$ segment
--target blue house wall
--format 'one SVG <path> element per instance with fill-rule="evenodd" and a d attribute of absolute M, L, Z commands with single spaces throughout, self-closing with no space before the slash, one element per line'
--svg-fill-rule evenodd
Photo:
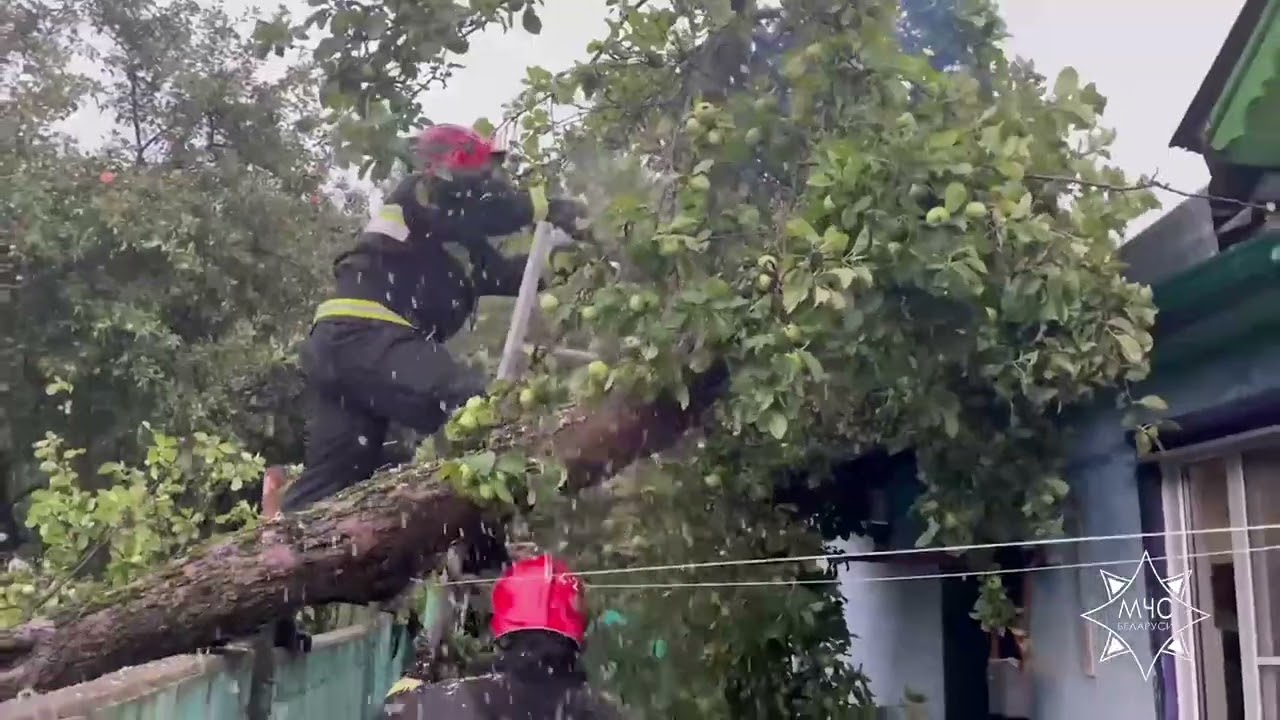
<path fill-rule="evenodd" d="M 1037 718 L 1052 720 L 1090 716 L 1156 719 L 1155 689 L 1137 675 L 1131 662 L 1111 662 L 1097 665 L 1095 678 L 1085 676 L 1080 613 L 1106 600 L 1104 589 L 1096 570 L 1077 572 L 1066 570 L 1036 573 L 1033 582 L 1032 636 L 1037 648 Z M 1068 480 L 1081 508 L 1081 534 L 1091 536 L 1151 532 L 1141 524 L 1137 458 L 1121 427 L 1119 412 L 1103 409 L 1082 420 L 1068 470 Z M 1158 394 L 1166 400 L 1175 419 L 1228 408 L 1280 390 L 1280 338 L 1273 338 L 1208 360 L 1180 372 L 1154 376 L 1139 392 Z M 1143 554 L 1140 540 L 1081 543 L 1078 563 L 1134 561 Z M 1145 662 L 1150 662 L 1150 648 L 1135 648 Z M 1187 666 L 1181 666 L 1179 676 L 1186 677 Z"/>
<path fill-rule="evenodd" d="M 1201 426 L 1208 415 L 1225 424 L 1268 406 L 1273 413 L 1280 410 L 1274 399 L 1280 390 L 1280 302 L 1272 306 L 1270 316 L 1258 315 L 1259 321 L 1240 325 L 1250 299 L 1244 296 L 1239 303 L 1222 306 L 1166 335 L 1157 334 L 1151 378 L 1134 389 L 1135 396 L 1156 394 L 1169 404 L 1167 416 L 1185 427 Z M 1113 661 L 1096 665 L 1095 677 L 1086 677 L 1081 613 L 1107 599 L 1097 569 L 1081 570 L 1051 570 L 1033 576 L 1032 637 L 1038 650 L 1036 674 L 1036 717 L 1051 720 L 1085 717 L 1157 718 L 1157 681 L 1144 681 L 1130 662 Z M 1093 410 L 1073 424 L 1075 435 L 1066 473 L 1080 511 L 1080 533 L 1085 536 L 1132 534 L 1163 530 L 1142 522 L 1138 458 L 1122 426 L 1120 412 L 1108 404 Z M 1177 363 L 1161 350 L 1209 327 L 1234 328 L 1244 336 L 1204 349 L 1196 356 Z M 1137 540 L 1081 543 L 1077 563 L 1133 562 L 1142 556 L 1143 544 Z M 1186 679 L 1191 666 L 1169 660 L 1165 667 L 1176 671 L 1179 682 Z M 1217 261 L 1230 261 L 1235 253 L 1249 252 L 1243 244 L 1227 250 Z M 1134 648 L 1144 663 L 1150 661 L 1151 647 Z M 1275 243 L 1265 233 L 1253 243 Z M 1274 250 L 1262 256 L 1276 263 Z"/>
<path fill-rule="evenodd" d="M 1151 378 L 1131 389 L 1134 396 L 1157 394 L 1169 404 L 1167 415 L 1191 434 L 1208 427 L 1211 434 L 1228 434 L 1246 429 L 1231 423 L 1280 424 L 1280 299 L 1269 297 L 1280 289 L 1280 228 L 1265 229 L 1252 240 L 1218 253 L 1211 228 L 1207 229 L 1207 209 L 1190 200 L 1123 249 L 1143 281 L 1155 285 L 1159 315 Z M 1165 657 L 1159 675 L 1145 681 L 1130 659 L 1096 663 L 1106 637 L 1095 631 L 1092 648 L 1086 651 L 1083 612 L 1106 601 L 1104 585 L 1097 568 L 1050 567 L 1031 573 L 1030 637 L 1036 720 L 1064 720 L 1085 717 L 1122 717 L 1128 720 L 1174 720 L 1169 674 L 1186 683 L 1190 666 Z M 1112 398 L 1102 398 L 1094 405 L 1067 421 L 1072 440 L 1065 470 L 1079 521 L 1072 534 L 1090 537 L 1160 532 L 1164 529 L 1157 481 L 1142 484 L 1143 468 Z M 877 651 L 876 633 L 865 630 L 879 621 L 907 640 L 917 631 L 936 632 L 942 612 L 937 593 L 925 592 L 905 603 L 884 583 L 855 582 L 853 576 L 871 571 L 850 569 L 845 591 L 852 607 L 849 625 L 871 635 L 864 647 L 854 642 L 855 663 L 864 651 Z M 931 689 L 929 717 L 959 717 L 937 690 L 952 685 L 973 684 L 973 673 L 926 662 L 892 663 L 872 662 L 873 688 L 896 692 L 907 686 Z M 1086 542 L 1055 548 L 1059 566 L 1109 563 L 1116 573 L 1133 567 L 1146 549 L 1157 559 L 1165 553 L 1158 540 L 1146 543 L 1136 539 Z M 887 545 L 896 548 L 910 547 L 913 541 L 896 526 Z M 902 525 L 905 500 L 895 499 L 894 526 Z M 1160 267 L 1140 261 L 1142 255 L 1162 250 Z M 1151 662 L 1151 646 L 1134 647 L 1143 664 Z M 967 642 L 946 631 L 945 643 Z M 1259 410 L 1274 414 L 1274 419 L 1258 420 Z M 906 483 L 895 481 L 893 489 L 902 490 Z M 892 623 L 882 617 L 892 611 Z"/>

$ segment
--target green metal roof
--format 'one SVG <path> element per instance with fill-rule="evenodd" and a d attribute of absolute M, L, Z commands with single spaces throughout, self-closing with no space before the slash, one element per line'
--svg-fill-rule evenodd
<path fill-rule="evenodd" d="M 1260 167 L 1280 167 L 1280 123 L 1274 121 L 1280 111 L 1280 0 L 1247 0 L 1218 55 L 1169 144 L 1237 165 Z"/>
<path fill-rule="evenodd" d="M 1153 287 L 1153 299 L 1158 309 L 1153 364 L 1158 370 L 1193 362 L 1243 341 L 1274 341 L 1280 338 L 1280 228 L 1262 230 L 1258 235 Z"/>

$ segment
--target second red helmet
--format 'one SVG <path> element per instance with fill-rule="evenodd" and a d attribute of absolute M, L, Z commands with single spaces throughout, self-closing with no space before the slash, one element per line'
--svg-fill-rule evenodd
<path fill-rule="evenodd" d="M 490 171 L 502 154 L 491 141 L 476 131 L 459 125 L 449 124 L 440 124 L 425 128 L 418 137 L 416 151 L 424 173 L 435 175 L 477 175 Z"/>
<path fill-rule="evenodd" d="M 514 563 L 494 587 L 492 598 L 493 614 L 491 628 L 495 640 L 505 635 L 522 630 L 539 630 L 551 632 L 569 638 L 581 647 L 584 640 L 587 622 L 582 581 L 562 563 L 547 554 Z"/>

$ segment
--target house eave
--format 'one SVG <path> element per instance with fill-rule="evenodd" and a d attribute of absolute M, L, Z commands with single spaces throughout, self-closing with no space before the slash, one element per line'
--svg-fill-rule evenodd
<path fill-rule="evenodd" d="M 1231 115 L 1230 108 L 1243 85 L 1255 86 L 1244 82 L 1252 66 L 1257 65 L 1258 55 L 1268 33 L 1273 30 L 1277 8 L 1280 4 L 1275 0 L 1247 0 L 1232 26 L 1223 45 L 1207 73 L 1170 141 L 1170 146 L 1208 156 L 1212 154 L 1222 120 Z"/>

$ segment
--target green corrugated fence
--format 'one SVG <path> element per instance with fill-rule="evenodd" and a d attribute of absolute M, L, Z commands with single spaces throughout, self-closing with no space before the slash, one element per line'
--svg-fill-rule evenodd
<path fill-rule="evenodd" d="M 249 710 L 249 701 L 255 687 L 255 654 L 251 645 L 239 644 L 231 651 L 219 654 L 178 656 L 114 673 L 97 680 L 29 698 L 0 703 L 0 720 L 269 720 Z M 312 652 L 297 656 L 273 649 L 270 663 L 259 663 L 258 677 L 263 677 L 262 667 L 270 668 L 264 679 L 256 682 L 260 692 L 270 693 L 270 720 L 366 720 L 375 717 L 384 696 L 403 669 L 406 644 L 402 632 L 395 642 L 391 615 L 369 608 L 354 608 L 355 624 L 315 637 Z"/>

